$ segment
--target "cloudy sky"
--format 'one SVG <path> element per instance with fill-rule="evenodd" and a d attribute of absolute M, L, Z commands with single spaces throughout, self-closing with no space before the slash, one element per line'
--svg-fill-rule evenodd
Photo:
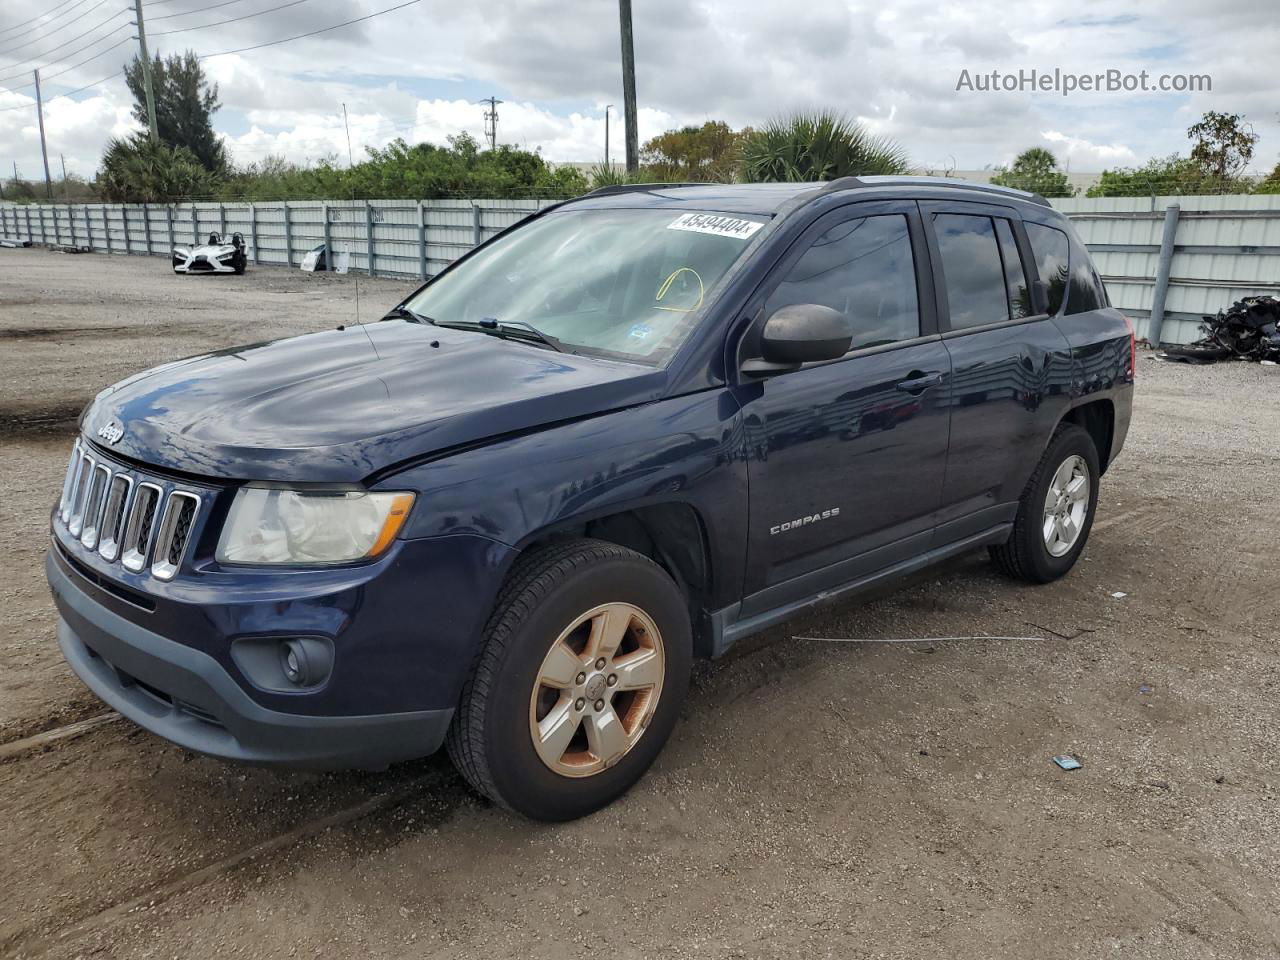
<path fill-rule="evenodd" d="M 1117 0 L 1052 3 L 1035 0 L 972 0 L 961 5 L 907 0 L 812 0 L 794 5 L 765 0 L 633 0 L 641 140 L 674 126 L 714 119 L 745 126 L 795 108 L 834 107 L 901 141 L 918 166 L 974 170 L 1006 162 L 1027 145 L 1046 145 L 1073 171 L 1093 171 L 1186 150 L 1185 129 L 1207 108 L 1244 113 L 1262 137 L 1254 167 L 1269 170 L 1280 158 L 1280 98 L 1273 63 L 1280 29 L 1255 0 Z M 279 153 L 298 162 L 346 152 L 341 103 L 347 103 L 355 151 L 396 138 L 436 141 L 462 129 L 483 137 L 481 97 L 501 97 L 499 140 L 538 149 L 550 160 L 595 162 L 603 156 L 603 106 L 622 103 L 616 4 L 611 0 L 421 0 L 411 6 L 310 38 L 205 60 L 224 105 L 214 120 L 238 164 Z M 124 0 L 50 0 L 39 6 L 52 12 L 32 21 L 37 5 L 5 0 L 0 13 L 0 170 L 38 177 L 40 157 L 30 69 L 41 66 L 50 157 L 56 178 L 60 153 L 73 173 L 92 177 L 106 140 L 135 129 L 123 78 L 96 82 L 122 66 L 136 49 Z M 215 0 L 149 0 L 144 7 L 152 51 L 209 55 L 288 37 L 392 7 L 404 0 L 294 0 Z M 1034 69 L 1075 73 L 1209 74 L 1212 93 L 958 92 L 960 76 Z M 621 158 L 621 124 L 614 121 L 613 158 Z"/>

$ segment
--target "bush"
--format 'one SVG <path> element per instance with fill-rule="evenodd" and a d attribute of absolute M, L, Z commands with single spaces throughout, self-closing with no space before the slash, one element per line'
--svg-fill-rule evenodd
<path fill-rule="evenodd" d="M 1104 171 L 1098 183 L 1091 187 L 1085 195 L 1092 197 L 1189 196 L 1249 193 L 1255 184 L 1251 178 L 1237 177 L 1224 180 L 1206 173 L 1196 161 L 1175 154 L 1165 158 L 1154 158 L 1141 167 Z"/>
<path fill-rule="evenodd" d="M 571 197 L 587 191 L 587 179 L 576 169 L 565 167 L 552 169 L 539 154 L 504 145 L 494 150 L 481 151 L 476 140 L 466 133 L 449 138 L 445 148 L 428 143 L 410 144 L 399 138 L 384 148 L 369 148 L 367 160 L 350 166 L 340 166 L 336 157 L 330 157 L 309 168 L 275 158 L 240 169 L 226 181 L 221 192 L 225 198 L 262 199 L 426 199 L 448 197 Z"/>

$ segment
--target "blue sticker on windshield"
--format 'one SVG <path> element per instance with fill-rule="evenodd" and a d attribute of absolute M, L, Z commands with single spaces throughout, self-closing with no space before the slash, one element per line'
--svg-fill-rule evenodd
<path fill-rule="evenodd" d="M 637 324 L 630 329 L 629 337 L 642 340 L 647 338 L 651 332 L 651 328 L 643 324 Z"/>

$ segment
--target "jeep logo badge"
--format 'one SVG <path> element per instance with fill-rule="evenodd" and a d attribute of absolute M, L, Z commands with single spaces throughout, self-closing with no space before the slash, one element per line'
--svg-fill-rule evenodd
<path fill-rule="evenodd" d="M 97 436 L 108 444 L 114 444 L 120 440 L 124 434 L 124 429 L 121 423 L 117 420 L 112 420 L 100 427 L 97 432 Z"/>

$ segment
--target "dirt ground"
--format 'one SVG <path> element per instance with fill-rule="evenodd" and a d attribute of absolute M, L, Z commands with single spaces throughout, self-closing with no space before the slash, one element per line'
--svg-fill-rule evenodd
<path fill-rule="evenodd" d="M 582 822 L 550 827 L 515 819 L 474 798 L 440 757 L 376 774 L 286 774 L 236 767 L 182 752 L 122 720 L 6 758 L 3 745 L 105 712 L 60 661 L 42 568 L 47 510 L 58 490 L 77 410 L 96 390 L 140 367 L 210 348 L 351 322 L 354 281 L 261 268 L 242 278 L 172 278 L 163 261 L 0 249 L 0 442 L 10 493 L 0 501 L 0 955 L 24 957 L 612 957 L 1069 958 L 1273 958 L 1280 955 L 1280 855 L 1276 497 L 1280 468 L 1274 412 L 1280 369 L 1240 364 L 1195 369 L 1142 360 L 1133 428 L 1121 459 L 1103 481 L 1098 519 L 1083 562 L 1062 582 L 1035 588 L 1004 581 L 976 554 L 882 595 L 802 617 L 697 670 L 683 720 L 657 765 L 625 799 Z M 407 285 L 361 279 L 362 314 L 371 318 L 400 298 Z M 901 644 L 826 643 L 798 638 L 1010 637 Z M 1060 752 L 1080 756 L 1084 769 L 1065 773 L 1049 761 Z"/>

